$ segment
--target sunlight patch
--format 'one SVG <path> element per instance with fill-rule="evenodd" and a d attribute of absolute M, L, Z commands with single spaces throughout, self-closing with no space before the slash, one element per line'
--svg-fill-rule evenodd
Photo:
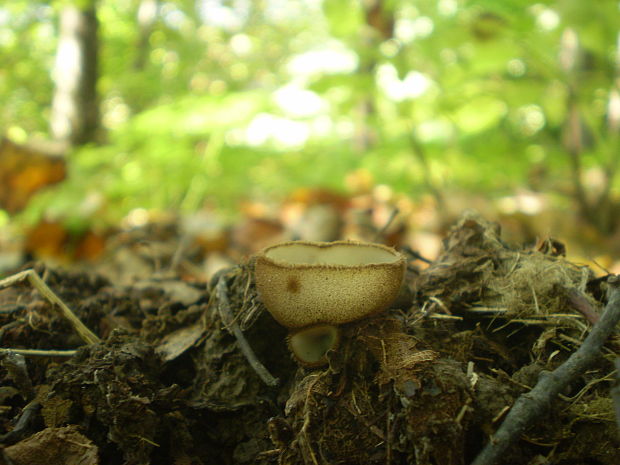
<path fill-rule="evenodd" d="M 434 31 L 434 23 L 431 18 L 425 16 L 421 16 L 415 19 L 403 18 L 397 20 L 395 26 L 395 37 L 405 43 L 409 43 L 415 40 L 415 39 L 428 37 Z"/>
<path fill-rule="evenodd" d="M 315 115 L 325 110 L 327 106 L 325 100 L 320 97 L 317 93 L 309 90 L 300 88 L 294 85 L 287 85 L 278 89 L 274 94 L 274 98 L 277 105 L 287 114 L 294 117 L 305 117 Z"/>
<path fill-rule="evenodd" d="M 301 76 L 318 74 L 322 73 L 331 74 L 348 73 L 352 72 L 357 68 L 359 60 L 358 56 L 352 51 L 339 44 L 324 49 L 314 50 L 299 54 L 293 57 L 287 65 L 287 69 L 291 74 Z"/>
<path fill-rule="evenodd" d="M 252 146 L 258 146 L 263 145 L 270 141 L 285 147 L 294 147 L 303 145 L 308 139 L 310 135 L 310 130 L 307 124 L 266 113 L 260 113 L 251 121 L 246 130 L 245 137 L 248 144 Z"/>
<path fill-rule="evenodd" d="M 412 99 L 420 97 L 428 91 L 433 81 L 425 75 L 417 71 L 410 71 L 403 80 L 399 79 L 396 68 L 390 64 L 382 64 L 377 71 L 377 81 L 379 86 L 389 99 L 396 101 L 400 101 L 411 98 Z"/>

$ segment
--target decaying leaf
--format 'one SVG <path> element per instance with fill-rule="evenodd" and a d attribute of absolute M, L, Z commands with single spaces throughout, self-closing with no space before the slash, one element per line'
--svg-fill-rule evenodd
<path fill-rule="evenodd" d="M 24 208 L 33 194 L 42 188 L 61 181 L 65 178 L 66 174 L 65 160 L 60 157 L 50 155 L 27 146 L 17 144 L 3 137 L 0 141 L 0 207 L 11 213 L 16 213 Z"/>

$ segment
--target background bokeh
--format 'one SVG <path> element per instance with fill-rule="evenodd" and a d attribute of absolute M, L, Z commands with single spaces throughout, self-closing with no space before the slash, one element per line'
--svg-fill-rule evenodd
<path fill-rule="evenodd" d="M 464 208 L 475 207 L 503 221 L 524 241 L 546 234 L 559 235 L 593 249 L 590 259 L 606 250 L 613 256 L 618 214 L 618 132 L 620 128 L 620 14 L 618 1 L 410 0 L 98 0 L 31 1 L 13 0 L 0 5 L 0 128 L 15 143 L 59 139 L 52 129 L 55 116 L 52 108 L 62 72 L 71 72 L 60 45 L 62 13 L 69 9 L 92 12 L 98 21 L 95 81 L 98 129 L 66 149 L 68 179 L 37 194 L 16 218 L 0 212 L 0 223 L 35 224 L 45 218 L 80 228 L 115 224 L 135 212 L 170 211 L 186 213 L 207 210 L 225 221 L 237 221 L 240 215 L 270 214 L 302 189 L 326 191 L 345 196 L 369 195 L 410 215 L 421 228 L 438 230 Z"/>

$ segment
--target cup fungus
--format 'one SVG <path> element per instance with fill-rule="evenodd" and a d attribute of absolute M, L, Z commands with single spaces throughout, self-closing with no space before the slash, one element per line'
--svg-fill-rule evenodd
<path fill-rule="evenodd" d="M 385 310 L 398 294 L 405 270 L 405 258 L 393 249 L 379 244 L 350 241 L 340 241 L 328 243 L 320 242 L 292 241 L 269 247 L 256 254 L 255 269 L 256 286 L 262 302 L 277 321 L 290 330 L 289 347 L 299 362 L 307 366 L 316 366 L 324 364 L 326 351 L 336 348 L 339 342 L 339 325 L 361 319 Z"/>

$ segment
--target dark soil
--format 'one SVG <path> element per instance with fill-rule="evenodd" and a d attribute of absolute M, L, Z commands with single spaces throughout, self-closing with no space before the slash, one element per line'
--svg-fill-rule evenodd
<path fill-rule="evenodd" d="M 242 264 L 219 274 L 209 285 L 155 273 L 136 282 L 115 281 L 109 270 L 67 271 L 36 265 L 35 270 L 85 325 L 103 340 L 88 346 L 38 291 L 25 282 L 0 291 L 0 346 L 13 349 L 78 350 L 74 356 L 24 356 L 4 350 L 0 356 L 0 463 L 17 465 L 166 464 L 413 464 L 462 465 L 470 463 L 502 421 L 515 399 L 535 385 L 540 371 L 557 369 L 581 344 L 591 325 L 581 308 L 590 309 L 594 319 L 605 304 L 605 281 L 586 268 L 566 261 L 556 240 L 541 243 L 534 249 L 514 248 L 502 242 L 497 226 L 470 215 L 454 226 L 445 240 L 443 253 L 431 266 L 421 271 L 412 257 L 402 293 L 391 309 L 376 317 L 343 326 L 339 350 L 328 353 L 329 365 L 314 370 L 296 366 L 285 344 L 287 333 L 262 306 L 254 289 L 251 264 Z M 616 333 L 596 363 L 549 406 L 504 457 L 503 464 L 571 464 L 614 465 L 620 463 L 620 447 L 610 391 L 614 381 L 614 363 L 620 344 Z M 231 327 L 238 324 L 258 359 L 280 383 L 273 388 L 262 381 L 240 349 Z M 223 280 L 227 303 L 219 299 L 214 287 Z M 222 304 L 232 313 L 232 323 L 222 316 Z"/>

